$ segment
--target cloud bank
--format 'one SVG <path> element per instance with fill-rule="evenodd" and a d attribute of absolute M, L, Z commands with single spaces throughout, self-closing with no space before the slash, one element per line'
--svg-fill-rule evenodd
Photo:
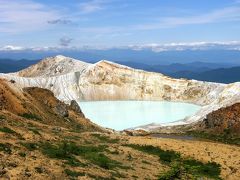
<path fill-rule="evenodd" d="M 193 50 L 191 51 L 200 50 L 233 50 L 240 51 L 240 41 L 218 42 L 201 42 L 181 43 L 177 43 L 159 44 L 155 43 L 149 44 L 136 45 L 120 46 L 107 46 L 101 47 L 97 46 L 97 47 L 85 45 L 80 47 L 72 47 L 70 46 L 73 40 L 72 38 L 67 37 L 63 37 L 59 39 L 59 46 L 53 47 L 25 47 L 10 45 L 8 45 L 0 47 L 0 51 L 27 51 L 25 50 L 33 51 L 43 51 L 64 50 L 99 50 L 120 49 L 128 49 L 137 51 L 148 50 L 158 53 L 166 51 L 178 51 Z"/>

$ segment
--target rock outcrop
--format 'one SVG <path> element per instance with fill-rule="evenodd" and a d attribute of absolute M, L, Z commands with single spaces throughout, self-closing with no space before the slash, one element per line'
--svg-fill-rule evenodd
<path fill-rule="evenodd" d="M 236 104 L 229 106 L 230 107 L 221 108 L 218 110 L 214 111 L 207 115 L 207 116 L 200 124 L 200 128 L 202 129 L 209 130 L 214 132 L 221 133 L 228 131 L 230 133 L 240 133 L 240 103 L 236 103 Z"/>
<path fill-rule="evenodd" d="M 80 115 L 80 116 L 85 117 L 78 103 L 74 100 L 72 100 L 70 104 L 70 109 L 71 109 Z"/>

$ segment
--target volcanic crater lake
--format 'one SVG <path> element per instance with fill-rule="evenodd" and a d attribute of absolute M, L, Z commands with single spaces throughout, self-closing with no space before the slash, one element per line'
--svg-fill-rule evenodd
<path fill-rule="evenodd" d="M 118 130 L 122 130 L 152 123 L 167 123 L 179 120 L 192 115 L 198 111 L 201 107 L 196 105 L 187 103 L 172 102 L 164 101 L 80 101 L 79 104 L 84 114 L 88 118 L 93 122 L 101 126 Z"/>

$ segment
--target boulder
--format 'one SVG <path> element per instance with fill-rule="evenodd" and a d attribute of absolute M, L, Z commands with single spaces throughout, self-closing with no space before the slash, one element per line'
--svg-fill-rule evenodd
<path fill-rule="evenodd" d="M 62 117 L 68 117 L 69 115 L 67 105 L 66 105 L 62 103 L 58 103 L 54 109 L 56 113 Z"/>
<path fill-rule="evenodd" d="M 84 115 L 78 103 L 74 100 L 72 100 L 70 104 L 70 109 L 74 111 L 83 117 L 84 117 Z"/>

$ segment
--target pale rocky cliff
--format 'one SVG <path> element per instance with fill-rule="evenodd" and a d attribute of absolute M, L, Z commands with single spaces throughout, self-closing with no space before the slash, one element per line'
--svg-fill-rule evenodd
<path fill-rule="evenodd" d="M 183 124 L 202 120 L 208 113 L 220 108 L 240 101 L 240 83 L 235 83 L 227 85 L 225 84 L 205 82 L 193 80 L 179 79 L 174 79 L 159 73 L 148 72 L 131 68 L 107 61 L 103 60 L 94 64 L 90 64 L 62 56 L 56 56 L 44 60 L 37 64 L 19 72 L 11 74 L 0 74 L 0 77 L 16 81 L 16 86 L 23 87 L 30 87 L 34 86 L 49 89 L 54 92 L 56 97 L 68 103 L 72 100 L 82 101 L 83 100 L 163 100 L 185 102 L 197 104 L 203 107 L 193 116 L 181 121 L 168 124 L 160 124 L 163 125 L 168 125 Z M 155 128 L 159 127 L 159 124 L 144 127 L 147 129 Z"/>

